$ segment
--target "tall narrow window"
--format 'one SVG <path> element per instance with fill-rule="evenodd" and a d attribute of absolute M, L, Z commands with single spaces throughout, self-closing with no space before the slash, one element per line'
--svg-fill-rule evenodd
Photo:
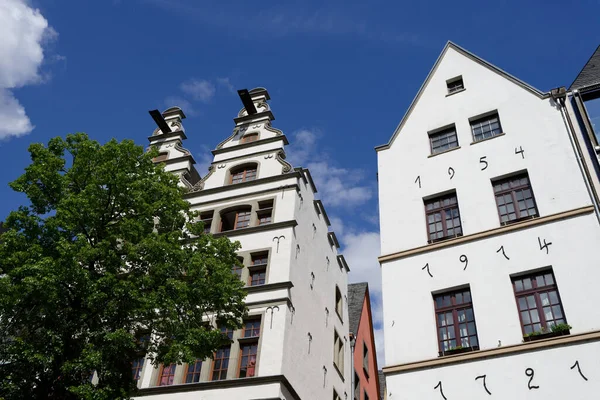
<path fill-rule="evenodd" d="M 475 142 L 490 138 L 501 134 L 502 130 L 497 112 L 484 117 L 473 120 L 470 121 L 471 128 L 472 132 L 473 140 Z"/>
<path fill-rule="evenodd" d="M 231 344 L 230 343 L 221 347 L 215 354 L 213 364 L 213 368 L 211 376 L 211 381 L 222 380 L 227 379 L 227 373 L 229 365 L 229 361 L 231 348 Z M 233 330 L 223 326 L 220 329 L 225 341 L 229 340 L 230 342 L 233 338 Z"/>
<path fill-rule="evenodd" d="M 132 377 L 134 381 L 138 381 L 140 377 L 142 369 L 144 364 L 145 358 L 141 358 L 135 359 L 132 363 Z"/>
<path fill-rule="evenodd" d="M 557 286 L 552 271 L 545 271 L 512 279 L 514 291 L 518 306 L 523 334 L 528 335 L 539 333 L 551 332 L 553 326 L 567 323 L 562 306 Z"/>
<path fill-rule="evenodd" d="M 368 348 L 365 342 L 363 340 L 363 369 L 366 375 L 368 376 L 369 374 L 369 353 Z"/>
<path fill-rule="evenodd" d="M 438 331 L 439 351 L 440 356 L 444 355 L 449 352 L 453 353 L 458 350 L 467 351 L 467 349 L 474 350 L 478 350 L 479 348 L 471 295 L 469 289 L 465 289 L 457 291 L 450 292 L 434 296 L 434 300 L 436 313 L 436 319 Z"/>
<path fill-rule="evenodd" d="M 353 400 L 360 400 L 361 389 L 360 384 L 360 380 L 358 375 L 355 370 L 354 373 L 354 384 L 353 393 L 354 397 Z"/>
<path fill-rule="evenodd" d="M 425 209 L 427 222 L 429 242 L 430 243 L 440 240 L 458 236 L 462 236 L 462 230 L 457 198 L 455 193 L 453 193 L 425 201 Z"/>
<path fill-rule="evenodd" d="M 343 322 L 343 304 L 342 295 L 340 289 L 336 285 L 335 290 L 335 302 L 336 306 L 335 308 L 338 316 Z"/>
<path fill-rule="evenodd" d="M 238 376 L 241 378 L 246 377 L 253 377 L 256 373 L 256 367 L 258 352 L 258 343 L 260 332 L 260 326 L 261 322 L 260 319 L 246 321 L 245 323 L 242 335 L 244 339 L 240 341 L 240 364 Z"/>
<path fill-rule="evenodd" d="M 242 229 L 250 226 L 251 211 L 249 206 L 248 206 L 235 210 L 229 211 L 221 214 L 221 227 L 220 232 Z"/>
<path fill-rule="evenodd" d="M 250 164 L 248 165 L 242 166 L 231 170 L 231 178 L 230 183 L 233 184 L 249 181 L 255 180 L 257 176 L 257 164 Z"/>
<path fill-rule="evenodd" d="M 431 154 L 435 154 L 449 150 L 458 147 L 458 141 L 456 132 L 456 128 L 453 126 L 450 128 L 446 129 L 429 134 L 430 143 L 431 149 Z"/>
<path fill-rule="evenodd" d="M 509 224 L 521 220 L 539 216 L 537 209 L 535 200 L 528 176 L 527 173 L 505 179 L 492 181 L 501 225 Z"/>
<path fill-rule="evenodd" d="M 188 365 L 186 374 L 186 378 L 185 382 L 188 383 L 193 383 L 200 382 L 201 371 L 202 365 L 202 360 L 198 359 L 193 363 L 189 364 Z"/>
<path fill-rule="evenodd" d="M 157 385 L 160 386 L 172 385 L 174 380 L 176 367 L 176 364 L 171 364 L 167 366 L 162 365 L 160 369 Z"/>
<path fill-rule="evenodd" d="M 212 209 L 211 211 L 207 211 L 201 212 L 200 217 L 200 218 L 204 225 L 204 233 L 210 233 L 213 219 L 214 212 Z"/>
<path fill-rule="evenodd" d="M 266 280 L 266 272 L 268 260 L 268 252 L 262 252 L 260 253 L 255 253 L 251 255 L 251 265 L 249 266 L 250 274 L 248 284 L 250 286 L 254 286 L 261 285 L 265 284 Z"/>
<path fill-rule="evenodd" d="M 258 140 L 259 136 L 259 134 L 255 132 L 256 133 L 250 133 L 242 137 L 241 141 L 239 142 L 243 143 L 247 143 L 252 142 Z"/>
<path fill-rule="evenodd" d="M 259 225 L 267 224 L 272 222 L 273 200 L 265 200 L 267 201 L 262 201 L 258 203 L 258 208 L 257 212 L 258 222 Z"/>
<path fill-rule="evenodd" d="M 344 345 L 342 340 L 338 333 L 334 331 L 334 364 L 340 373 L 343 375 L 344 371 Z"/>
<path fill-rule="evenodd" d="M 238 263 L 234 264 L 232 267 L 232 272 L 239 277 L 241 277 L 243 270 L 243 260 L 238 260 Z"/>

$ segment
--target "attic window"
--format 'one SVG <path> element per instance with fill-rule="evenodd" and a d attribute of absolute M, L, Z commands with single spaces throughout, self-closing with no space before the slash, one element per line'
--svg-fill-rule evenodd
<path fill-rule="evenodd" d="M 239 143 L 247 143 L 252 142 L 258 140 L 259 136 L 258 133 L 254 132 L 256 133 L 251 133 L 246 135 L 241 138 L 241 142 Z"/>
<path fill-rule="evenodd" d="M 465 90 L 463 81 L 462 76 L 458 76 L 447 81 L 446 84 L 447 82 L 448 95 L 450 95 Z"/>

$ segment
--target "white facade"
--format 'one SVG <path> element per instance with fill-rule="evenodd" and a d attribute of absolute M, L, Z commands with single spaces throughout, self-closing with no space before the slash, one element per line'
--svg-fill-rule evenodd
<path fill-rule="evenodd" d="M 350 391 L 350 353 L 347 312 L 338 318 L 336 311 L 336 286 L 342 295 L 343 309 L 347 309 L 347 280 L 348 268 L 342 256 L 338 255 L 334 233 L 328 232 L 329 222 L 323 206 L 315 197 L 316 191 L 308 170 L 293 167 L 285 161 L 284 146 L 288 141 L 281 131 L 271 127 L 272 114 L 268 104 L 269 96 L 266 90 L 260 88 L 249 91 L 258 113 L 248 116 L 245 109 L 239 112 L 233 134 L 213 150 L 214 160 L 207 175 L 201 178 L 195 172 L 191 155 L 180 145 L 184 136 L 181 121 L 186 116 L 176 107 L 163 113 L 167 123 L 177 131 L 165 134 L 158 129 L 150 139 L 151 144 L 158 146 L 168 170 L 181 175 L 183 185 L 191 190 L 186 196 L 193 209 L 212 216 L 210 231 L 215 235 L 224 235 L 242 244 L 239 253 L 245 267 L 239 273 L 248 286 L 247 304 L 250 317 L 260 317 L 260 331 L 254 377 L 239 378 L 241 348 L 247 341 L 240 332 L 235 331 L 225 380 L 213 380 L 213 360 L 203 360 L 199 383 L 186 384 L 187 365 L 177 365 L 173 384 L 160 386 L 160 369 L 154 369 L 147 360 L 140 378 L 141 398 L 157 399 L 287 399 L 332 399 L 335 391 L 343 400 Z M 264 275 L 265 284 L 251 285 L 252 258 L 257 254 L 266 254 L 267 260 Z M 227 229 L 229 211 L 249 210 L 249 223 L 238 229 Z M 246 166 L 256 169 L 256 178 L 232 184 L 232 170 Z M 340 371 L 334 366 L 334 331 L 343 341 Z M 247 141 L 244 136 L 258 134 L 257 140 Z M 270 222 L 260 224 L 266 217 L 270 212 Z M 234 221 L 235 226 L 244 218 L 239 215 Z"/>
<path fill-rule="evenodd" d="M 453 44 L 448 43 L 389 143 L 378 148 L 378 158 L 384 322 L 387 394 L 391 399 L 462 398 L 473 399 L 488 396 L 480 377 L 484 375 L 489 392 L 502 398 L 590 398 L 600 385 L 600 363 L 597 358 L 600 336 L 600 295 L 595 284 L 600 278 L 599 262 L 592 252 L 600 242 L 600 228 L 588 184 L 578 161 L 560 109 L 548 94 L 540 92 Z M 565 321 L 571 326 L 570 335 L 526 341 L 513 281 L 537 273 L 553 274 Z M 446 322 L 439 322 L 433 297 L 470 290 L 477 343 L 471 350 L 444 346 Z M 501 223 L 493 182 L 523 174 L 528 177 L 537 210 L 536 217 Z M 456 195 L 463 234 L 429 242 L 425 203 L 439 195 Z M 497 112 L 502 133 L 481 141 L 474 140 L 471 122 Z M 429 136 L 454 124 L 458 145 L 448 151 L 432 154 Z M 461 76 L 464 88 L 448 94 L 451 82 Z M 573 365 L 577 360 L 586 380 L 581 377 Z"/>

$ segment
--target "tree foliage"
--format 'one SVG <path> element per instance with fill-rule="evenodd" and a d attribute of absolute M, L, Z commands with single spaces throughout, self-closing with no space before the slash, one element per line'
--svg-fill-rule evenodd
<path fill-rule="evenodd" d="M 126 399 L 135 393 L 136 385 L 132 378 L 131 361 L 147 353 L 154 363 L 188 362 L 208 357 L 223 343 L 223 336 L 207 320 L 238 328 L 245 312 L 243 285 L 231 271 L 239 244 L 207 234 L 178 187 L 178 178 L 152 162 L 156 151 L 146 152 L 131 141 L 111 141 L 103 145 L 79 133 L 49 140 L 48 145 L 32 144 L 29 149 L 32 161 L 23 175 L 10 184 L 14 191 L 25 193 L 30 203 L 9 214 L 4 226 L 7 230 L 0 239 L 0 397 L 7 399 Z M 97 371 L 98 383 L 91 385 L 90 374 Z M 139 338 L 151 331 L 148 341 Z"/>

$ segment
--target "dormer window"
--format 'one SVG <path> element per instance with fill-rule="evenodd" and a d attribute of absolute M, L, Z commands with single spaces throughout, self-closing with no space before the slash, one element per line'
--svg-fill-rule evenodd
<path fill-rule="evenodd" d="M 230 184 L 235 184 L 255 180 L 257 177 L 257 164 L 248 164 L 241 166 L 231 170 Z"/>
<path fill-rule="evenodd" d="M 247 134 L 241 138 L 240 142 L 241 144 L 253 142 L 253 141 L 257 141 L 259 139 L 259 135 L 256 131 L 255 133 L 251 133 Z"/>
<path fill-rule="evenodd" d="M 449 95 L 465 90 L 463 81 L 462 76 L 458 76 L 447 81 L 448 96 Z"/>

